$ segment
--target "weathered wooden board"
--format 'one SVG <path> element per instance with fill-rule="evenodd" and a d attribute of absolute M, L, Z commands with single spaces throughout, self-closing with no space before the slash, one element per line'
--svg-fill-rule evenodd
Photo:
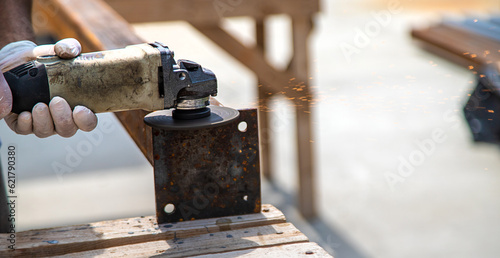
<path fill-rule="evenodd" d="M 283 223 L 287 221 L 284 216 L 278 209 L 270 205 L 263 205 L 263 212 L 256 214 L 190 221 L 178 223 L 157 224 L 155 216 L 150 216 L 99 222 L 81 225 L 28 231 L 17 233 L 16 251 L 10 251 L 6 245 L 0 245 L 0 257 L 11 256 L 24 256 L 37 255 L 44 256 L 61 255 L 75 252 L 79 252 L 161 240 L 166 240 L 180 238 L 186 238 L 203 234 Z M 7 242 L 8 235 L 0 235 L 0 242 Z"/>
<path fill-rule="evenodd" d="M 281 223 L 272 225 L 213 233 L 208 233 L 198 236 L 185 238 L 181 236 L 168 240 L 154 241 L 150 242 L 91 251 L 71 254 L 61 257 L 147 257 L 157 255 L 168 257 L 184 257 L 197 255 L 214 254 L 224 252 L 249 249 L 295 243 L 308 242 L 308 238 L 304 235 L 290 223 Z"/>
<path fill-rule="evenodd" d="M 197 258 L 207 258 L 214 257 L 218 258 L 243 257 L 309 257 L 333 257 L 328 253 L 316 243 L 309 242 L 307 243 L 289 244 L 270 247 L 250 249 L 223 253 L 195 256 Z"/>

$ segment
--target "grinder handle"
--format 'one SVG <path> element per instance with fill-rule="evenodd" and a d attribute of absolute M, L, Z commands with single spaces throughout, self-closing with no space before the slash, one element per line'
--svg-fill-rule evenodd
<path fill-rule="evenodd" d="M 8 71 L 3 74 L 12 92 L 13 102 L 12 112 L 18 114 L 24 111 L 28 111 L 31 112 L 34 106 L 38 103 L 42 102 L 48 105 L 50 101 L 50 93 L 46 67 L 42 64 L 36 61 L 32 61 L 21 65 Z"/>

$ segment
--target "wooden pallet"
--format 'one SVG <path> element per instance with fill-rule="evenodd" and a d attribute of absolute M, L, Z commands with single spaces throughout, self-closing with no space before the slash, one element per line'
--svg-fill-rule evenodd
<path fill-rule="evenodd" d="M 309 242 L 308 238 L 293 225 L 287 222 L 282 212 L 270 205 L 264 205 L 261 213 L 247 215 L 198 220 L 175 223 L 168 223 L 157 225 L 155 216 L 147 216 L 125 219 L 121 219 L 80 225 L 28 231 L 16 233 L 16 250 L 11 250 L 5 245 L 0 246 L 0 257 L 42 257 L 49 256 L 72 257 L 149 257 L 159 255 L 169 257 L 204 256 L 210 255 L 220 257 L 250 256 L 257 257 L 267 256 L 274 257 L 298 256 L 317 257 L 331 257 L 328 253 L 316 244 Z M 5 234 L 0 236 L 0 241 L 6 243 L 9 236 Z"/>

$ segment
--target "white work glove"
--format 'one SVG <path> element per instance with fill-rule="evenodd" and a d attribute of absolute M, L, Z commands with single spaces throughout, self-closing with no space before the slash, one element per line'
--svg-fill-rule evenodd
<path fill-rule="evenodd" d="M 84 106 L 76 106 L 72 111 L 66 100 L 60 97 L 53 97 L 48 106 L 43 103 L 39 103 L 33 107 L 32 112 L 23 112 L 19 115 L 11 113 L 12 105 L 12 95 L 9 87 L 2 73 L 34 59 L 39 56 L 48 55 L 57 55 L 62 58 L 73 58 L 77 56 L 81 53 L 81 44 L 75 39 L 64 39 L 53 45 L 46 45 L 36 46 L 36 44 L 30 41 L 22 41 L 11 43 L 0 50 L 0 119 L 4 118 L 9 127 L 15 132 L 19 134 L 25 135 L 33 133 L 38 137 L 43 138 L 50 136 L 56 133 L 64 137 L 70 137 L 74 135 L 78 129 L 85 131 L 91 131 L 97 126 L 97 118 L 93 112 Z"/>

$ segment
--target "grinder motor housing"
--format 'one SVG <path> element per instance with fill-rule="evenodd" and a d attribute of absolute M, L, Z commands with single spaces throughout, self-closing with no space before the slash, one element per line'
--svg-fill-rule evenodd
<path fill-rule="evenodd" d="M 176 63 L 174 59 L 174 53 L 161 43 L 146 44 L 132 45 L 122 49 L 82 54 L 76 58 L 67 60 L 54 56 L 43 56 L 34 61 L 19 66 L 9 71 L 4 74 L 13 94 L 13 112 L 31 111 L 34 105 L 40 102 L 48 104 L 53 97 L 60 96 L 67 100 L 72 109 L 77 105 L 84 105 L 96 113 L 140 109 L 151 111 L 173 108 L 180 110 L 198 110 L 206 108 L 209 104 L 209 97 L 217 95 L 217 80 L 213 72 L 192 61 L 182 60 Z"/>

